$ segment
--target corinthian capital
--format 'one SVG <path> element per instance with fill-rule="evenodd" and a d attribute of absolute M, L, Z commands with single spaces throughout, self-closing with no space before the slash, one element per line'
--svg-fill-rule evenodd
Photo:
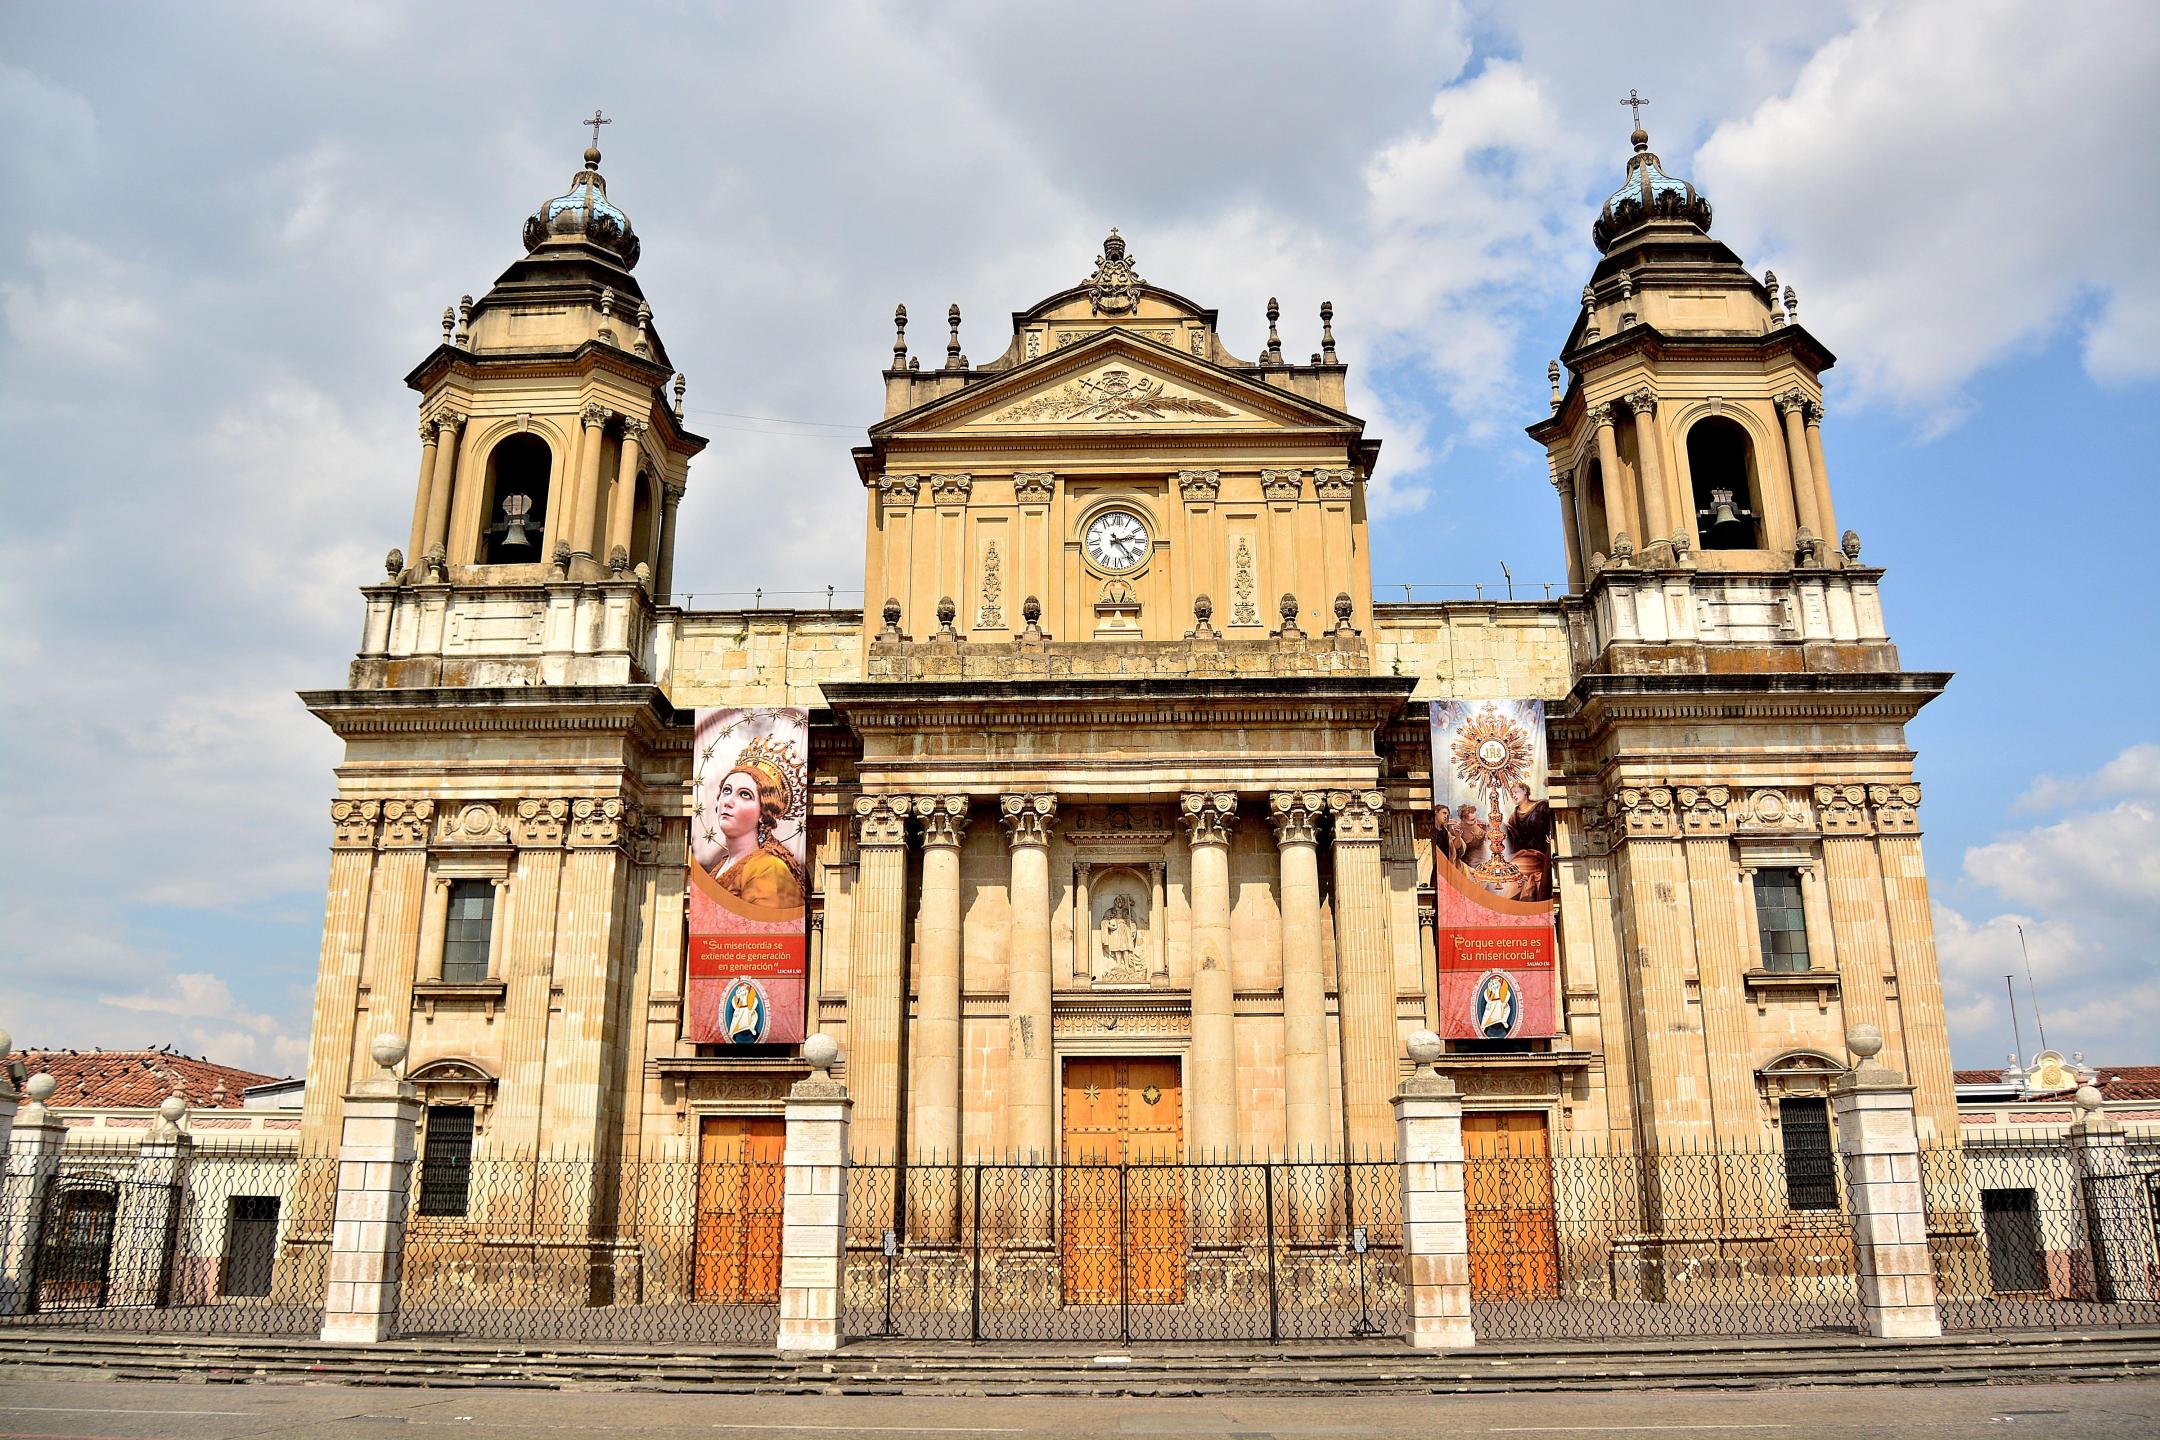
<path fill-rule="evenodd" d="M 1058 801 L 1054 795 L 1039 793 L 1035 794 L 1009 794 L 1000 798 L 1000 819 L 1007 829 L 1011 847 L 1048 846 Z"/>
<path fill-rule="evenodd" d="M 1627 394 L 1625 400 L 1631 413 L 1642 416 L 1650 416 L 1654 414 L 1657 406 L 1657 396 L 1647 387 L 1641 387 Z"/>
<path fill-rule="evenodd" d="M 626 416 L 621 424 L 626 438 L 641 441 L 650 428 L 650 422 L 642 419 L 631 418 Z"/>
<path fill-rule="evenodd" d="M 1180 805 L 1180 819 L 1187 828 L 1193 846 L 1228 843 L 1237 818 L 1237 795 L 1233 792 L 1201 792 L 1182 795 Z"/>
<path fill-rule="evenodd" d="M 588 428 L 603 428 L 614 415 L 612 410 L 594 401 L 586 405 L 581 412 L 581 423 Z"/>
<path fill-rule="evenodd" d="M 1335 839 L 1338 846 L 1348 843 L 1376 843 L 1380 842 L 1386 809 L 1385 794 L 1380 789 L 1357 791 L 1336 791 L 1329 794 L 1329 807 L 1335 818 Z"/>
<path fill-rule="evenodd" d="M 1601 428 L 1613 427 L 1616 421 L 1615 408 L 1610 402 L 1589 407 L 1587 414 L 1594 426 Z"/>
<path fill-rule="evenodd" d="M 1552 475 L 1551 482 L 1559 494 L 1564 497 L 1573 495 L 1575 485 L 1575 473 L 1573 469 L 1562 469 Z"/>
<path fill-rule="evenodd" d="M 857 798 L 854 803 L 859 845 L 865 847 L 887 847 L 904 845 L 906 837 L 906 823 L 912 804 L 911 797 L 903 795 L 865 795 Z"/>
<path fill-rule="evenodd" d="M 1808 399 L 1798 388 L 1781 392 L 1773 398 L 1773 402 L 1781 415 L 1804 410 Z"/>
<path fill-rule="evenodd" d="M 969 801 L 966 795 L 918 796 L 914 802 L 914 811 L 921 823 L 924 847 L 958 847 L 962 842 L 969 820 Z"/>
<path fill-rule="evenodd" d="M 465 424 L 466 417 L 457 411 L 442 411 L 436 416 L 433 422 L 438 432 L 439 438 L 443 440 L 455 440 L 458 430 Z"/>
<path fill-rule="evenodd" d="M 1269 797 L 1269 818 L 1274 827 L 1279 846 L 1316 843 L 1319 823 L 1326 810 L 1326 796 L 1320 791 L 1277 792 Z"/>

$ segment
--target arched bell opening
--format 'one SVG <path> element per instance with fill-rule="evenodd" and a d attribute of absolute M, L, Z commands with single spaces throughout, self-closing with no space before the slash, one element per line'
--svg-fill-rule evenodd
<path fill-rule="evenodd" d="M 657 574 L 658 569 L 657 541 L 659 508 L 656 477 L 650 471 L 639 469 L 633 499 L 633 514 L 629 552 L 632 565 L 644 562 Z"/>
<path fill-rule="evenodd" d="M 1579 483 L 1581 512 L 1579 519 L 1581 542 L 1585 549 L 1585 562 L 1592 555 L 1611 555 L 1611 534 L 1606 505 L 1605 479 L 1600 461 L 1592 460 L 1581 471 Z"/>
<path fill-rule="evenodd" d="M 481 564 L 524 564 L 541 562 L 553 462 L 552 452 L 545 440 L 529 432 L 507 436 L 489 452 L 480 548 Z"/>
<path fill-rule="evenodd" d="M 1686 448 L 1696 524 L 1702 550 L 1743 550 L 1763 547 L 1759 486 L 1754 445 L 1745 428 L 1729 418 L 1711 415 L 1698 421 L 1688 430 Z"/>

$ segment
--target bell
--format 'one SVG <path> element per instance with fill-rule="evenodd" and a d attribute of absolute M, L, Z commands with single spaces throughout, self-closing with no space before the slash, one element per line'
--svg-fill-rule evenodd
<path fill-rule="evenodd" d="M 530 497 L 520 494 L 514 494 L 503 499 L 502 509 L 507 521 L 502 543 L 505 549 L 523 549 L 533 544 L 523 521 L 533 505 Z"/>
<path fill-rule="evenodd" d="M 1713 532 L 1743 525 L 1744 521 L 1735 508 L 1733 491 L 1726 489 L 1716 489 L 1711 492 L 1712 508 L 1709 527 Z"/>

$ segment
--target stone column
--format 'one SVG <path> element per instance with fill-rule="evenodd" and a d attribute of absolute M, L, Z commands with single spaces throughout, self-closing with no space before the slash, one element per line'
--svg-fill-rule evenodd
<path fill-rule="evenodd" d="M 1622 469 L 1617 451 L 1614 409 L 1608 402 L 1594 407 L 1588 412 L 1597 429 L 1597 444 L 1606 506 L 1609 550 L 1617 554 L 1621 537 L 1647 536 L 1638 507 L 1634 484 Z"/>
<path fill-rule="evenodd" d="M 1881 872 L 1888 924 L 1890 963 L 1898 983 L 1900 1027 L 1907 1075 L 1916 1088 L 1915 1103 L 1923 1137 L 1955 1137 L 1958 1133 L 1954 1083 L 1930 901 L 1917 812 L 1922 790 L 1916 783 L 1868 785 L 1868 807 L 1878 832 L 1877 857 Z"/>
<path fill-rule="evenodd" d="M 2112 1305 L 2155 1300 L 2154 1279 L 2143 1258 L 2152 1238 L 2144 1193 L 2145 1177 L 2133 1166 L 2123 1125 L 2104 1113 L 2102 1094 L 2089 1084 L 2076 1091 L 2077 1117 L 2070 1128 L 2069 1143 L 2083 1209 L 2096 1300 Z"/>
<path fill-rule="evenodd" d="M 663 508 L 653 596 L 660 603 L 671 602 L 677 513 L 678 506 L 686 491 L 685 485 L 662 481 Z"/>
<path fill-rule="evenodd" d="M 828 1073 L 839 1052 L 835 1040 L 821 1032 L 807 1038 L 801 1052 L 813 1073 L 792 1085 L 785 1102 L 784 1182 L 781 1277 L 777 1347 L 782 1352 L 830 1352 L 840 1347 L 845 1284 L 850 1100 L 847 1089 Z"/>
<path fill-rule="evenodd" d="M 1232 792 L 1187 793 L 1181 800 L 1181 816 L 1189 831 L 1192 943 L 1190 1074 L 1185 1077 L 1185 1095 L 1194 1160 L 1226 1160 L 1234 1154 L 1237 1142 L 1234 1009 L 1234 987 L 1230 941 L 1230 887 L 1228 845 L 1236 819 L 1237 795 Z"/>
<path fill-rule="evenodd" d="M 418 567 L 426 542 L 428 521 L 431 509 L 434 472 L 438 454 L 438 428 L 433 419 L 421 421 L 418 428 L 422 449 L 406 558 L 408 565 Z"/>
<path fill-rule="evenodd" d="M 1758 1130 L 1761 1106 L 1745 1056 L 1750 1053 L 1744 973 L 1755 964 L 1758 938 L 1752 925 L 1742 926 L 1743 906 L 1752 913 L 1751 898 L 1739 882 L 1746 879 L 1733 862 L 1730 788 L 1722 785 L 1676 787 L 1674 794 L 1683 836 L 1682 855 L 1688 886 L 1688 912 L 1692 923 L 1713 1140 L 1725 1143 Z"/>
<path fill-rule="evenodd" d="M 1326 1021 L 1323 929 L 1317 860 L 1317 831 L 1326 805 L 1321 792 L 1288 792 L 1270 796 L 1270 811 L 1279 849 L 1283 957 L 1285 1132 L 1287 1155 L 1294 1159 L 1314 1158 L 1331 1150 L 1330 1099 Z"/>
<path fill-rule="evenodd" d="M 1841 1008 L 1848 1028 L 1865 1026 L 1880 1029 L 1888 1013 L 1885 978 L 1891 971 L 1890 933 L 1872 815 L 1865 805 L 1865 786 L 1855 783 L 1814 786 L 1813 797 L 1822 834 L 1825 880 L 1840 979 Z"/>
<path fill-rule="evenodd" d="M 406 1054 L 404 1038 L 386 1033 L 374 1040 L 370 1054 L 385 1075 L 366 1081 L 346 1097 L 321 1338 L 328 1342 L 375 1343 L 393 1338 L 397 1329 L 408 1200 L 422 1105 L 414 1088 L 395 1073 Z"/>
<path fill-rule="evenodd" d="M 1834 537 L 1825 537 L 1809 453 L 1803 430 L 1803 411 L 1807 401 L 1800 391 L 1793 390 L 1780 393 L 1774 400 L 1782 418 L 1789 472 L 1802 534 L 1796 546 L 1811 538 L 1825 542 L 1825 550 L 1834 543 Z"/>
<path fill-rule="evenodd" d="M 1392 1137 L 1389 1108 L 1396 1087 L 1398 1042 L 1395 1018 L 1393 971 L 1385 918 L 1385 889 L 1380 857 L 1381 829 L 1385 811 L 1385 793 L 1377 790 L 1330 793 L 1329 804 L 1334 816 L 1334 900 L 1345 1138 L 1350 1148 L 1382 1153 Z"/>
<path fill-rule="evenodd" d="M 1851 1211 L 1860 1297 L 1867 1333 L 1880 1338 L 1933 1338 L 1941 1335 L 1911 1088 L 1902 1075 L 1875 1062 L 1884 1040 L 1877 1028 L 1863 1024 L 1848 1031 L 1848 1047 L 1857 1058 L 1856 1067 L 1833 1086 L 1831 1104 Z"/>
<path fill-rule="evenodd" d="M 1575 499 L 1575 479 L 1573 470 L 1561 470 L 1552 478 L 1559 501 L 1563 521 L 1565 561 L 1569 593 L 1580 593 L 1584 580 L 1584 562 L 1581 533 Z"/>
<path fill-rule="evenodd" d="M 315 1020 L 307 1065 L 301 1142 L 304 1150 L 327 1154 L 336 1133 L 338 1100 L 351 1085 L 353 1034 L 376 862 L 376 843 L 381 810 L 380 801 L 340 799 L 332 803 L 333 836 L 322 943 L 313 1004 Z M 322 1214 L 323 1206 L 310 1204 L 294 1213 Z"/>
<path fill-rule="evenodd" d="M 32 1305 L 36 1257 L 46 1194 L 59 1169 L 66 1128 L 48 1114 L 46 1103 L 57 1086 L 53 1076 L 43 1073 L 30 1077 L 24 1088 L 25 1104 L 15 1111 L 0 1186 L 0 1315 L 25 1313 Z"/>
<path fill-rule="evenodd" d="M 176 1261 L 177 1230 L 192 1157 L 193 1139 L 179 1126 L 189 1107 L 178 1094 L 166 1097 L 140 1144 L 136 1163 L 124 1184 L 115 1221 L 107 1302 L 116 1307 L 161 1307 L 167 1303 Z"/>
<path fill-rule="evenodd" d="M 999 808 L 1010 839 L 1010 922 L 1008 964 L 1010 1024 L 1007 1084 L 1010 1146 L 1017 1155 L 1047 1159 L 1055 1155 L 1055 1063 L 1052 1032 L 1051 917 L 1048 850 L 1057 799 L 1048 794 L 1003 795 Z"/>
<path fill-rule="evenodd" d="M 1644 544 L 1672 541 L 1676 529 L 1662 469 L 1659 432 L 1655 422 L 1656 397 L 1648 388 L 1641 388 L 1625 397 L 1634 422 L 1639 478 L 1641 487 L 1645 529 Z"/>
<path fill-rule="evenodd" d="M 863 1093 L 863 1121 L 856 1138 L 870 1154 L 897 1161 L 901 1142 L 899 1102 L 903 1088 L 902 1053 L 904 1006 L 906 823 L 912 800 L 904 795 L 863 795 L 855 801 L 859 864 L 854 900 L 854 950 L 850 972 L 849 1023 L 851 1073 Z"/>
<path fill-rule="evenodd" d="M 962 1131 L 960 1111 L 961 1064 L 962 926 L 960 858 L 968 818 L 968 796 L 918 796 L 913 807 L 922 827 L 923 854 L 918 915 L 917 1013 L 909 1045 L 913 1062 L 913 1131 L 910 1148 L 916 1157 L 957 1161 Z"/>
<path fill-rule="evenodd" d="M 1433 1068 L 1444 1047 L 1436 1033 L 1420 1029 L 1408 1039 L 1408 1052 L 1417 1067 L 1392 1099 L 1401 1189 L 1404 1281 L 1409 1343 L 1419 1349 L 1465 1350 L 1476 1343 L 1472 1322 L 1465 1180 L 1465 1155 L 1461 1126 L 1462 1101 L 1452 1082 Z"/>
<path fill-rule="evenodd" d="M 607 547 L 610 566 L 617 549 L 621 549 L 627 558 L 626 572 L 634 568 L 639 558 L 628 553 L 632 536 L 642 438 L 649 427 L 646 421 L 625 416 L 620 456 L 609 509 Z"/>
<path fill-rule="evenodd" d="M 585 406 L 581 414 L 583 429 L 577 482 L 572 492 L 568 535 L 573 554 L 591 560 L 598 496 L 599 476 L 605 425 L 614 415 L 606 407 L 593 403 Z"/>
<path fill-rule="evenodd" d="M 1816 513 L 1823 530 L 1826 557 L 1837 550 L 1839 539 L 1831 490 L 1828 482 L 1821 436 L 1822 404 L 1808 400 L 1803 407 L 1805 421 L 1806 447 L 1813 488 L 1816 499 Z"/>
<path fill-rule="evenodd" d="M 430 484 L 427 526 L 421 559 L 426 560 L 446 553 L 447 529 L 452 507 L 458 445 L 458 431 L 466 418 L 454 412 L 446 412 L 437 418 L 438 437 L 433 477 Z"/>

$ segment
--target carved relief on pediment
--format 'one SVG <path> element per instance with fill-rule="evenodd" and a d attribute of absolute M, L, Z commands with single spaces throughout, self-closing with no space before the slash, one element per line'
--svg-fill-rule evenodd
<path fill-rule="evenodd" d="M 1169 382 L 1142 374 L 1121 363 L 1111 365 L 1020 401 L 987 417 L 994 424 L 1052 421 L 1120 421 L 1231 418 L 1240 412 L 1217 400 L 1172 389 Z"/>

